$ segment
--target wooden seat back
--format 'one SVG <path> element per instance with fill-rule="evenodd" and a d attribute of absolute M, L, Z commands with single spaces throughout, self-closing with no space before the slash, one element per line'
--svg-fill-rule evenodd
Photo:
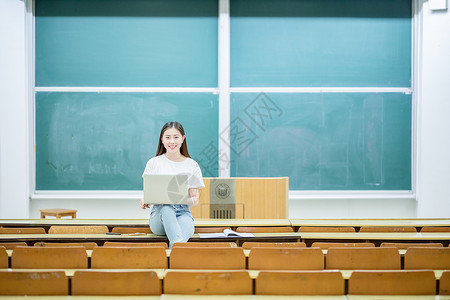
<path fill-rule="evenodd" d="M 180 271 L 169 270 L 164 278 L 164 294 L 178 294 L 201 295 L 251 295 L 253 291 L 253 282 L 247 271 L 211 271 L 207 272 L 201 271 L 196 272 Z"/>
<path fill-rule="evenodd" d="M 17 271 L 11 272 L 0 272 L 0 295 L 24 295 L 31 296 L 67 295 L 69 294 L 69 281 L 64 271 L 41 272 L 37 271 L 29 271 L 25 272 Z"/>
<path fill-rule="evenodd" d="M 389 270 L 397 270 L 401 268 L 401 260 L 399 252 L 397 248 L 379 247 L 330 247 L 326 255 L 326 269 L 356 269 Z"/>
<path fill-rule="evenodd" d="M 239 227 L 237 227 L 236 232 L 240 232 L 259 233 L 271 233 L 294 232 L 293 227 L 287 226 L 251 226 L 249 227 L 243 226 Z"/>
<path fill-rule="evenodd" d="M 439 281 L 439 295 L 450 295 L 450 270 L 447 270 L 442 273 L 442 274 Z"/>
<path fill-rule="evenodd" d="M 106 247 L 95 247 L 91 256 L 91 269 L 143 269 L 160 268 L 168 268 L 167 255 L 164 247 Z"/>
<path fill-rule="evenodd" d="M 66 243 L 48 242 L 37 242 L 33 245 L 36 247 L 66 247 L 81 246 L 86 248 L 86 250 L 92 250 L 96 247 L 99 245 L 95 242 L 82 242 L 78 243 L 74 242 L 75 243 L 70 242 Z"/>
<path fill-rule="evenodd" d="M 80 296 L 81 295 L 126 296 L 161 295 L 161 282 L 155 271 L 124 272 L 76 271 L 72 278 L 72 295 Z"/>
<path fill-rule="evenodd" d="M 416 228 L 412 226 L 361 226 L 359 232 L 399 232 L 397 233 L 406 232 L 417 232 Z"/>
<path fill-rule="evenodd" d="M 261 271 L 255 281 L 255 294 L 258 295 L 345 295 L 345 282 L 340 271 L 327 271 Z"/>
<path fill-rule="evenodd" d="M 46 234 L 45 229 L 40 227 L 28 227 L 22 228 L 14 227 L 10 228 L 0 227 L 0 234 Z"/>
<path fill-rule="evenodd" d="M 148 227 L 113 227 L 111 231 L 111 232 L 124 234 L 143 233 L 152 233 L 151 229 Z"/>
<path fill-rule="evenodd" d="M 175 247 L 171 250 L 170 259 L 170 268 L 175 269 L 226 269 L 230 270 L 241 269 L 245 269 L 245 255 L 242 248 L 222 247 Z"/>
<path fill-rule="evenodd" d="M 299 232 L 355 232 L 355 228 L 350 226 L 301 226 L 298 231 Z"/>
<path fill-rule="evenodd" d="M 348 284 L 348 293 L 354 295 L 434 295 L 436 291 L 436 280 L 434 272 L 430 270 L 411 271 L 401 270 L 395 271 L 354 271 L 351 275 Z"/>
<path fill-rule="evenodd" d="M 8 268 L 8 261 L 9 259 L 8 254 L 5 247 L 4 246 L 0 246 L 0 268 Z"/>
<path fill-rule="evenodd" d="M 231 227 L 195 227 L 195 233 L 219 233 L 224 232 L 225 229 L 230 229 L 231 231 Z"/>
<path fill-rule="evenodd" d="M 314 247 L 318 247 L 322 249 L 327 249 L 333 247 L 375 247 L 375 244 L 373 243 L 366 243 L 360 242 L 362 243 L 351 243 L 333 242 L 313 242 L 311 246 Z"/>
<path fill-rule="evenodd" d="M 106 225 L 90 226 L 78 225 L 72 226 L 54 225 L 52 226 L 51 226 L 48 233 L 51 234 L 104 234 L 109 231 L 107 226 Z"/>
<path fill-rule="evenodd" d="M 450 248 L 446 247 L 439 248 L 421 247 L 409 247 L 404 256 L 404 269 L 442 269 L 440 270 L 450 269 Z"/>
<path fill-rule="evenodd" d="M 25 242 L 0 242 L 0 246 L 2 246 L 6 248 L 7 250 L 11 250 L 18 246 L 27 246 L 27 243 Z"/>
<path fill-rule="evenodd" d="M 422 227 L 420 231 L 421 233 L 426 232 L 450 232 L 450 227 L 448 227 L 442 226 L 444 227 L 438 226 L 428 226 L 426 227 Z"/>
<path fill-rule="evenodd" d="M 324 270 L 324 256 L 320 248 L 279 248 L 259 247 L 255 247 L 251 249 L 248 259 L 248 268 L 254 270 Z"/>
<path fill-rule="evenodd" d="M 441 243 L 410 243 L 394 242 L 396 243 L 388 242 L 385 242 L 381 243 L 380 247 L 395 247 L 399 249 L 400 250 L 405 250 L 409 248 L 410 247 L 443 247 L 443 244 Z"/>
<path fill-rule="evenodd" d="M 18 246 L 13 251 L 11 258 L 11 264 L 12 268 L 54 269 L 59 268 L 72 269 L 80 269 L 88 267 L 88 259 L 85 247 L 80 246 L 68 247 L 28 247 Z"/>
<path fill-rule="evenodd" d="M 242 246 L 244 250 L 245 249 L 251 249 L 255 247 L 269 247 L 274 248 L 272 247 L 279 248 L 283 247 L 296 248 L 304 248 L 306 247 L 306 243 L 302 242 L 279 242 L 281 243 L 273 242 L 244 242 Z"/>
<path fill-rule="evenodd" d="M 168 249 L 168 247 L 167 243 L 163 242 L 117 242 L 107 241 L 102 245 L 105 247 L 162 247 L 166 249 Z"/>
<path fill-rule="evenodd" d="M 173 248 L 182 247 L 237 247 L 237 244 L 234 242 L 186 242 L 184 243 L 174 243 L 172 247 L 173 250 Z"/>

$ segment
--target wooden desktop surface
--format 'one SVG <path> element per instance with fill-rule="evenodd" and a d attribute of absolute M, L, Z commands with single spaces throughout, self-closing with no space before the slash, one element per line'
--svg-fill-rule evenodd
<path fill-rule="evenodd" d="M 195 218 L 195 226 L 200 227 L 211 227 L 215 226 L 219 227 L 228 226 L 234 227 L 243 226 L 337 226 L 351 226 L 355 227 L 368 226 L 412 226 L 416 227 L 433 226 L 450 226 L 450 218 L 422 218 L 400 219 L 215 219 Z M 148 227 L 148 219 L 79 219 L 63 218 L 61 219 L 51 218 L 45 219 L 0 219 L 0 226 L 13 226 L 17 227 L 38 226 L 67 225 L 105 225 L 109 227 L 119 226 L 126 227 Z"/>
<path fill-rule="evenodd" d="M 73 219 L 69 218 L 63 219 L 49 218 L 47 219 L 0 219 L 0 226 L 12 226 L 17 227 L 22 226 L 26 227 L 31 226 L 35 226 L 48 227 L 54 225 L 105 225 L 109 227 L 149 227 L 149 219 Z M 291 226 L 291 223 L 289 219 L 208 219 L 196 218 L 194 221 L 196 227 L 221 227 L 228 226 L 232 227 L 245 226 Z"/>
<path fill-rule="evenodd" d="M 68 277 L 72 277 L 76 271 L 87 271 L 118 272 L 134 272 L 151 271 L 155 271 L 160 279 L 164 279 L 165 275 L 169 272 L 226 272 L 231 270 L 204 269 L 31 269 L 9 268 L 0 268 L 0 272 L 47 272 L 64 271 Z M 349 279 L 351 275 L 355 270 L 338 270 L 342 275 L 345 280 Z M 246 270 L 249 274 L 252 279 L 256 279 L 261 271 L 259 270 Z M 441 277 L 444 270 L 432 270 L 435 274 L 436 280 L 440 280 Z M 283 270 L 288 272 L 293 270 Z M 382 270 L 374 270 L 377 271 L 384 271 Z"/>
<path fill-rule="evenodd" d="M 71 241 L 76 242 L 96 242 L 101 243 L 106 241 L 135 242 L 146 242 L 167 241 L 167 236 L 160 236 L 153 234 L 133 235 L 123 234 L 119 235 L 97 234 L 0 234 L 0 242 L 24 241 L 29 243 L 39 242 L 62 241 L 67 242 Z M 278 241 L 282 240 L 295 241 L 300 238 L 300 233 L 296 232 L 284 232 L 282 233 L 254 233 L 255 238 L 241 237 L 213 238 L 204 239 L 206 238 L 200 238 L 198 234 L 194 234 L 190 241 L 206 241 L 210 242 L 215 241 L 224 241 L 222 242 L 256 240 Z"/>
<path fill-rule="evenodd" d="M 450 232 L 428 232 L 424 233 L 416 232 L 372 232 L 374 233 L 368 232 L 361 233 L 359 232 L 301 232 L 301 240 L 315 240 L 319 239 L 340 240 L 380 240 L 393 241 L 391 240 L 402 241 L 410 240 L 417 241 L 446 241 L 450 240 Z"/>
<path fill-rule="evenodd" d="M 290 219 L 291 225 L 294 226 L 351 226 L 355 227 L 368 226 L 411 226 L 415 227 L 434 226 L 450 226 L 450 218 L 419 218 L 397 219 L 392 219 Z"/>

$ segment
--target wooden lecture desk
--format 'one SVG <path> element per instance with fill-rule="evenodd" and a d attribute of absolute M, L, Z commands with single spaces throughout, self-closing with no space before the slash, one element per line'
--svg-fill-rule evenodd
<path fill-rule="evenodd" d="M 438 232 L 434 233 L 430 232 L 424 233 L 416 232 L 418 233 L 404 232 L 400 233 L 384 232 L 365 233 L 353 232 L 301 232 L 301 241 L 305 242 L 308 247 L 314 242 L 318 241 L 335 242 L 373 242 L 377 247 L 383 242 L 395 242 L 393 241 L 402 242 L 441 242 L 444 246 L 448 246 L 450 241 L 450 232 Z"/>
<path fill-rule="evenodd" d="M 24 241 L 31 246 L 36 242 L 96 242 L 101 246 L 106 241 L 135 242 L 168 242 L 167 236 L 160 236 L 153 234 L 132 235 L 126 234 L 117 235 L 101 234 L 0 234 L 0 242 L 19 242 Z M 214 242 L 218 241 L 227 242 L 235 242 L 239 245 L 246 241 L 271 241 L 275 242 L 282 241 L 297 241 L 300 237 L 300 233 L 294 232 L 284 232 L 282 233 L 254 233 L 254 237 L 238 237 L 216 238 L 200 238 L 198 234 L 194 234 L 190 241 L 195 241 Z"/>
<path fill-rule="evenodd" d="M 51 219 L 0 219 L 0 226 L 9 227 L 43 227 L 48 231 L 49 227 L 55 225 L 105 225 L 109 228 L 118 227 L 149 227 L 149 219 L 59 219 L 53 218 Z M 228 226 L 234 228 L 241 226 L 291 226 L 291 223 L 289 219 L 207 219 L 195 218 L 195 227 L 223 227 Z"/>
<path fill-rule="evenodd" d="M 254 237 L 238 237 L 216 238 L 200 238 L 198 234 L 194 234 L 190 241 L 217 242 L 217 241 L 228 242 L 236 242 L 240 247 L 244 241 L 271 241 L 275 242 L 300 240 L 305 242 L 309 248 L 314 241 L 341 242 L 360 242 L 365 241 L 372 242 L 378 246 L 384 241 L 415 242 L 441 242 L 444 246 L 448 246 L 450 242 L 450 232 L 422 233 L 412 233 L 408 232 L 400 233 L 382 232 L 384 233 L 334 232 L 285 232 L 281 233 L 254 233 Z M 168 242 L 167 237 L 153 234 L 132 235 L 126 234 L 119 235 L 97 234 L 0 234 L 0 242 L 12 242 L 25 241 L 30 246 L 37 242 L 96 242 L 101 246 L 106 241 L 135 242 Z"/>
<path fill-rule="evenodd" d="M 410 219 L 290 219 L 291 225 L 296 227 L 305 226 L 348 226 L 357 227 L 366 226 L 412 226 L 418 228 L 429 226 L 450 226 L 450 218 L 412 218 Z"/>

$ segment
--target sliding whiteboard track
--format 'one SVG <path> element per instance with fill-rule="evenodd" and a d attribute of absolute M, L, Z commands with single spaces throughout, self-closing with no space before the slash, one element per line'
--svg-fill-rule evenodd
<path fill-rule="evenodd" d="M 219 89 L 215 88 L 179 87 L 35 87 L 34 90 L 36 92 L 91 92 L 98 93 L 210 93 L 217 94 Z"/>

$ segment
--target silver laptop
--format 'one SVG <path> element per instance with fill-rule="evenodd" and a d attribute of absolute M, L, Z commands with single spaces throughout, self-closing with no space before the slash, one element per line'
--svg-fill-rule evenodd
<path fill-rule="evenodd" d="M 188 198 L 188 175 L 144 175 L 144 204 L 188 204 L 187 200 Z"/>

